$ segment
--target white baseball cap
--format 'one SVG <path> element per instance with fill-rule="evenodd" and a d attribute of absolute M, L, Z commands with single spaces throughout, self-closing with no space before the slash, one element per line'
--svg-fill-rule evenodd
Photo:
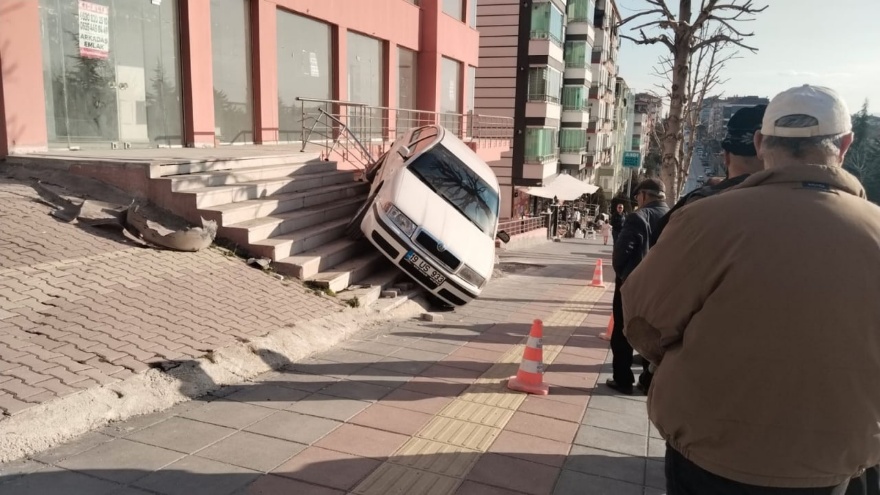
<path fill-rule="evenodd" d="M 789 89 L 779 94 L 771 101 L 766 110 L 760 131 L 762 135 L 793 138 L 799 138 L 845 134 L 852 131 L 851 117 L 847 106 L 838 93 L 827 87 L 806 85 Z M 777 127 L 776 122 L 781 118 L 794 115 L 806 115 L 814 118 L 818 121 L 818 125 L 807 127 Z"/>

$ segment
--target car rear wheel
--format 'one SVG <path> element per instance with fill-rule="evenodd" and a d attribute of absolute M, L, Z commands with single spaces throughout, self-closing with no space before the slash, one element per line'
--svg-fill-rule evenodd
<path fill-rule="evenodd" d="M 376 160 L 377 161 L 365 170 L 365 178 L 367 182 L 371 183 L 375 180 L 376 176 L 383 165 L 388 153 L 386 151 Z"/>

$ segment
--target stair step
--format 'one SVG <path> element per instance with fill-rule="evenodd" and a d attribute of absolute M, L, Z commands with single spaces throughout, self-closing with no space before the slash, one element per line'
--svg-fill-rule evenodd
<path fill-rule="evenodd" d="M 267 197 L 273 195 L 306 191 L 339 184 L 355 182 L 356 171 L 335 171 L 331 172 L 306 174 L 268 180 L 260 180 L 244 182 L 238 184 L 212 187 L 202 187 L 186 191 L 179 194 L 191 195 L 194 199 L 196 208 L 205 209 L 214 206 Z"/>
<path fill-rule="evenodd" d="M 331 202 L 339 199 L 360 197 L 366 198 L 370 185 L 365 182 L 347 182 L 340 184 L 306 191 L 291 193 L 283 193 L 259 199 L 254 199 L 214 206 L 200 211 L 200 215 L 204 218 L 217 221 L 220 226 L 230 225 L 265 216 L 274 215 Z"/>
<path fill-rule="evenodd" d="M 326 222 L 343 218 L 349 219 L 354 215 L 363 202 L 363 198 L 356 198 L 352 199 L 346 199 L 276 215 L 249 220 L 219 228 L 219 234 L 241 245 L 250 244 L 279 235 L 285 234 Z"/>
<path fill-rule="evenodd" d="M 369 249 L 367 252 L 331 268 L 325 272 L 322 272 L 307 280 L 316 286 L 338 292 L 343 290 L 350 286 L 359 282 L 381 267 L 386 259 L 383 255 L 374 249 Z"/>
<path fill-rule="evenodd" d="M 195 160 L 184 163 L 160 164 L 157 177 L 165 177 L 184 174 L 191 174 L 224 170 L 238 170 L 257 167 L 311 162 L 319 160 L 321 154 L 314 152 L 292 152 L 292 153 L 270 156 L 251 156 L 239 158 L 229 158 L 228 156 Z M 225 147 L 222 152 L 235 151 L 233 147 Z"/>
<path fill-rule="evenodd" d="M 342 238 L 323 245 L 309 251 L 282 259 L 276 262 L 275 269 L 281 273 L 304 280 L 311 278 L 319 273 L 367 251 L 373 251 L 372 247 L 364 241 L 354 241 L 347 238 Z"/>
<path fill-rule="evenodd" d="M 337 170 L 336 162 L 312 161 L 312 162 L 253 167 L 242 169 L 216 171 L 172 176 L 161 179 L 171 182 L 171 192 L 180 192 L 207 187 L 238 184 L 239 183 L 285 178 L 298 175 L 332 172 Z"/>
<path fill-rule="evenodd" d="M 346 302 L 356 298 L 358 301 L 358 307 L 367 307 L 377 302 L 380 298 L 381 292 L 391 287 L 398 280 L 405 276 L 402 271 L 386 260 L 379 263 L 376 270 L 366 277 L 358 281 L 355 286 L 346 287 L 342 292 L 337 294 L 339 299 Z"/>
<path fill-rule="evenodd" d="M 345 235 L 345 229 L 350 219 L 345 217 L 340 219 L 321 223 L 315 226 L 251 243 L 249 249 L 252 255 L 269 258 L 275 261 L 292 256 L 311 250 L 337 239 Z"/>

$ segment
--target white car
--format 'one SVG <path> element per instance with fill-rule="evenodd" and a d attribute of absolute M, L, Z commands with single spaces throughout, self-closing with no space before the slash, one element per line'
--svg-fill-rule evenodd
<path fill-rule="evenodd" d="M 411 130 L 395 142 L 385 155 L 366 171 L 366 177 L 373 183 L 368 199 L 349 224 L 348 232 L 351 237 L 365 236 L 381 252 L 414 280 L 444 303 L 453 306 L 461 306 L 478 297 L 493 273 L 495 261 L 495 238 L 508 242 L 509 238 L 505 232 L 497 232 L 500 196 L 498 181 L 492 169 L 473 151 L 453 134 L 437 124 Z"/>

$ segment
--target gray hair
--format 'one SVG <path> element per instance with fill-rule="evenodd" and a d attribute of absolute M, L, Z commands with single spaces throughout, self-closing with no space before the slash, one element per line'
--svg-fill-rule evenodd
<path fill-rule="evenodd" d="M 796 138 L 773 136 L 764 136 L 762 146 L 763 150 L 781 150 L 795 158 L 802 159 L 817 154 L 829 157 L 839 156 L 841 150 L 843 137 L 848 134 L 843 134 Z M 797 114 L 782 117 L 775 122 L 777 127 L 798 128 L 812 127 L 819 125 L 818 120 L 813 116 Z"/>

